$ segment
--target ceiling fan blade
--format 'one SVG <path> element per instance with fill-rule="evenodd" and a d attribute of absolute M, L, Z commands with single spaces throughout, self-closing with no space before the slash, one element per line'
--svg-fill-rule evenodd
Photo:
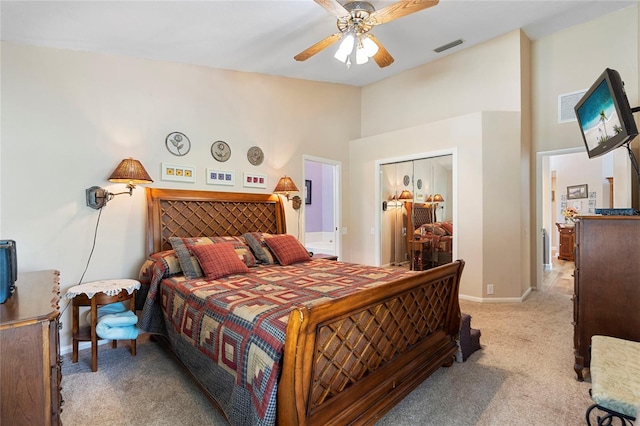
<path fill-rule="evenodd" d="M 373 58 L 380 68 L 383 68 L 390 65 L 394 62 L 394 59 L 384 47 L 380 42 L 373 34 L 368 34 L 369 38 L 376 43 L 378 47 L 378 51 L 373 57 Z"/>
<path fill-rule="evenodd" d="M 402 0 L 374 12 L 372 18 L 376 25 L 382 24 L 402 17 L 422 10 L 434 6 L 438 4 L 439 0 Z"/>
<path fill-rule="evenodd" d="M 349 12 L 336 0 L 313 0 L 334 15 L 339 18 L 349 15 Z"/>
<path fill-rule="evenodd" d="M 298 61 L 304 61 L 314 55 L 335 43 L 342 38 L 342 33 L 335 33 L 316 43 L 310 47 L 293 57 Z"/>

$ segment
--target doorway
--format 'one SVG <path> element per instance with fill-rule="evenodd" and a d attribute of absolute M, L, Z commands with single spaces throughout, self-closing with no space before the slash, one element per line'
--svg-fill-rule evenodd
<path fill-rule="evenodd" d="M 589 159 L 582 148 L 575 148 L 537 153 L 537 207 L 537 227 L 541 232 L 537 238 L 536 251 L 536 287 L 541 289 L 543 272 L 552 268 L 553 259 L 557 258 L 560 247 L 560 238 L 558 225 L 565 221 L 562 211 L 569 207 L 575 210 L 581 215 L 595 214 L 595 208 L 609 208 L 612 204 L 612 194 L 613 188 L 611 183 L 615 168 L 614 163 L 615 159 L 613 152 L 600 157 Z M 585 187 L 584 196 L 576 197 L 569 196 L 568 188 L 577 186 Z"/>
<path fill-rule="evenodd" d="M 305 212 L 304 237 L 304 244 L 306 249 L 314 254 L 321 253 L 341 257 L 341 234 L 340 230 L 341 194 L 340 190 L 341 172 L 341 162 L 323 158 L 304 155 L 303 160 L 303 170 L 304 182 L 302 191 Z"/>

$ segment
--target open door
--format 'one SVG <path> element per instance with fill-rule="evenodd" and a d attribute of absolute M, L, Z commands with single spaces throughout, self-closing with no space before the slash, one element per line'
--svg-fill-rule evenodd
<path fill-rule="evenodd" d="M 303 197 L 305 218 L 304 223 L 304 244 L 309 252 L 341 256 L 340 210 L 341 212 L 340 181 L 341 162 L 316 157 L 304 156 L 304 181 Z"/>

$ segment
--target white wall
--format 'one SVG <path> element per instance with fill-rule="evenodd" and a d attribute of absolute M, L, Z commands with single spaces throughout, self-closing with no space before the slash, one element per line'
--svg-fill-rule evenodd
<path fill-rule="evenodd" d="M 112 56 L 24 46 L 2 42 L 1 134 L 2 138 L 0 238 L 17 240 L 19 271 L 57 269 L 61 271 L 61 293 L 79 281 L 89 255 L 98 212 L 85 205 L 85 189 L 96 184 L 117 193 L 125 189 L 123 185 L 108 183 L 107 178 L 121 159 L 131 156 L 141 161 L 155 182 L 151 186 L 158 187 L 270 193 L 280 176 L 291 175 L 298 186 L 303 188 L 301 155 L 308 154 L 347 162 L 347 141 L 359 137 L 360 89 L 353 87 Z M 139 187 L 131 198 L 125 195 L 117 196 L 103 209 L 95 252 L 84 281 L 102 278 L 135 278 L 145 255 L 146 205 L 143 188 Z M 197 182 L 193 184 L 161 181 L 160 165 L 163 161 L 197 167 Z M 171 131 L 182 131 L 191 139 L 192 147 L 188 155 L 176 158 L 165 149 L 165 138 Z M 236 171 L 236 186 L 230 187 L 205 185 L 204 171 L 207 166 Z M 241 186 L 244 171 L 263 173 L 268 176 L 268 186 L 265 190 L 246 189 Z M 210 154 L 211 143 L 219 139 L 227 141 L 232 149 L 231 160 L 219 164 Z M 265 162 L 259 167 L 251 166 L 246 159 L 247 148 L 259 145 L 265 151 Z M 70 344 L 69 308 L 63 317 L 62 345 Z M 298 217 L 287 203 L 288 230 L 295 235 Z M 343 220 L 348 221 L 349 186 L 343 186 Z M 348 247 L 348 234 L 342 243 Z"/>

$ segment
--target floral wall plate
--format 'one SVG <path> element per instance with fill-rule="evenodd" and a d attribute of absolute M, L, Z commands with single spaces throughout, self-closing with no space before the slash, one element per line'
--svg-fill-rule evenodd
<path fill-rule="evenodd" d="M 172 154 L 178 156 L 183 156 L 187 154 L 190 150 L 191 145 L 188 137 L 184 134 L 180 132 L 171 132 L 166 138 L 165 142 L 167 150 Z"/>

